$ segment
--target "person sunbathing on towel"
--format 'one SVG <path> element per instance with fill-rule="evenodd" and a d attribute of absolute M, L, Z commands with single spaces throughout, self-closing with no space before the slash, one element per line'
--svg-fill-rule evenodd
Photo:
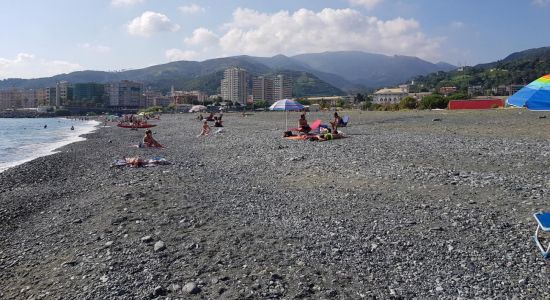
<path fill-rule="evenodd" d="M 198 135 L 200 136 L 204 136 L 208 135 L 211 131 L 210 125 L 209 127 L 207 120 L 206 122 L 206 119 L 203 123 L 202 130 L 200 134 Z"/>
<path fill-rule="evenodd" d="M 316 135 L 316 136 L 311 138 L 310 140 L 315 141 L 325 141 L 330 140 L 343 138 L 343 135 L 337 132 L 333 133 L 326 129 L 323 129 L 320 134 Z"/>
<path fill-rule="evenodd" d="M 124 158 L 124 159 L 129 166 L 132 167 L 140 167 L 144 165 L 145 161 L 139 157 L 132 157 L 130 158 Z"/>
<path fill-rule="evenodd" d="M 152 135 L 152 131 L 149 129 L 148 128 L 145 132 L 145 135 L 143 139 L 143 144 L 147 147 L 153 147 L 162 148 L 163 146 L 154 139 Z"/>
<path fill-rule="evenodd" d="M 299 121 L 299 132 L 301 132 L 305 134 L 309 133 L 311 131 L 311 127 L 309 126 L 305 117 L 305 113 L 301 115 Z"/>

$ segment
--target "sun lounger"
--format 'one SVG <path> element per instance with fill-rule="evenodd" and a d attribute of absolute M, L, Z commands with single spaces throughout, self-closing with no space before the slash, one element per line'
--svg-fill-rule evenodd
<path fill-rule="evenodd" d="M 550 257 L 550 242 L 545 250 L 539 239 L 539 230 L 541 230 L 545 232 L 550 232 L 550 213 L 548 212 L 538 212 L 540 213 L 535 213 L 534 216 L 538 224 L 534 235 L 533 238 L 537 246 L 542 253 L 544 258 L 546 259 Z"/>

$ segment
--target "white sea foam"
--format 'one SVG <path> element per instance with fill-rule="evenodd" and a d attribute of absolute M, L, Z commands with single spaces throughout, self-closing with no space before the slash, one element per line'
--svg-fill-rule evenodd
<path fill-rule="evenodd" d="M 0 162 L 0 173 L 10 168 L 41 157 L 53 154 L 59 152 L 55 150 L 67 145 L 75 142 L 87 140 L 81 136 L 90 133 L 96 130 L 101 123 L 97 121 L 87 121 L 83 122 L 78 122 L 73 130 L 58 133 L 56 141 L 35 143 L 20 146 L 16 149 L 18 153 L 25 153 L 15 160 L 7 162 Z"/>

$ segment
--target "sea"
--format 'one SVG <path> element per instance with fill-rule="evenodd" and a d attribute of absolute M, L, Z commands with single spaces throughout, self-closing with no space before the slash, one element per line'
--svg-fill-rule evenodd
<path fill-rule="evenodd" d="M 81 135 L 94 131 L 100 123 L 96 121 L 60 118 L 0 118 L 0 173 L 9 168 L 37 158 L 55 153 L 55 149 L 74 142 L 85 140 Z M 72 125 L 75 130 L 70 130 Z"/>

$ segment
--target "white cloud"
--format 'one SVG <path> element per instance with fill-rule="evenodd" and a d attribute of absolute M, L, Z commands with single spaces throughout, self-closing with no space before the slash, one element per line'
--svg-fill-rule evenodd
<path fill-rule="evenodd" d="M 219 41 L 219 37 L 211 31 L 205 28 L 200 27 L 194 30 L 192 36 L 184 39 L 184 42 L 189 45 L 197 46 L 201 46 L 208 47 L 217 44 Z"/>
<path fill-rule="evenodd" d="M 144 0 L 111 0 L 111 5 L 117 7 L 123 7 L 132 6 L 138 4 L 140 4 L 144 2 Z"/>
<path fill-rule="evenodd" d="M 179 49 L 167 49 L 165 53 L 166 58 L 170 61 L 189 60 L 195 60 L 199 58 L 200 54 L 200 53 L 197 52 L 192 50 L 188 50 L 184 51 Z"/>
<path fill-rule="evenodd" d="M 205 8 L 200 6 L 196 4 L 192 4 L 190 5 L 182 6 L 178 8 L 181 12 L 188 14 L 194 14 L 202 12 L 205 12 Z"/>
<path fill-rule="evenodd" d="M 135 18 L 127 24 L 127 29 L 130 34 L 135 35 L 148 37 L 157 32 L 168 31 L 173 32 L 179 30 L 180 26 L 171 21 L 166 15 L 159 13 L 150 11 L 146 11 L 140 16 Z"/>
<path fill-rule="evenodd" d="M 532 3 L 534 5 L 542 7 L 550 5 L 550 0 L 533 0 Z"/>
<path fill-rule="evenodd" d="M 376 17 L 366 16 L 354 9 L 334 9 L 326 8 L 318 12 L 305 9 L 301 9 L 292 13 L 281 11 L 271 14 L 262 13 L 249 9 L 237 8 L 233 14 L 233 21 L 223 26 L 224 33 L 220 40 L 221 49 L 227 54 L 248 54 L 257 55 L 294 54 L 312 52 L 358 50 L 378 53 L 412 55 L 428 59 L 437 59 L 441 39 L 427 37 L 420 29 L 420 24 L 414 19 L 397 18 L 388 20 L 381 20 Z"/>
<path fill-rule="evenodd" d="M 57 60 L 48 60 L 41 58 L 37 58 L 35 55 L 26 53 L 19 53 L 15 59 L 0 58 L 0 78 L 32 78 L 52 76 L 63 73 L 67 73 L 83 69 L 83 67 L 78 64 Z"/>
<path fill-rule="evenodd" d="M 450 23 L 450 27 L 454 29 L 461 29 L 466 25 L 463 22 L 459 21 L 454 21 Z"/>
<path fill-rule="evenodd" d="M 359 6 L 363 6 L 369 9 L 371 9 L 383 1 L 384 0 L 349 0 L 349 1 L 352 5 Z"/>
<path fill-rule="evenodd" d="M 110 52 L 111 48 L 110 47 L 98 44 L 96 45 L 88 43 L 81 43 L 83 44 L 78 44 L 78 47 L 82 49 L 90 50 L 94 52 L 101 53 L 105 53 Z"/>

